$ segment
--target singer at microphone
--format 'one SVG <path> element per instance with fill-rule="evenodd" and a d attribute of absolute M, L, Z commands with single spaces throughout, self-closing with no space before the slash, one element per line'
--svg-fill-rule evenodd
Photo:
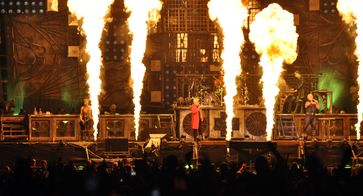
<path fill-rule="evenodd" d="M 315 137 L 315 120 L 316 122 L 315 115 L 316 111 L 320 109 L 320 105 L 318 101 L 314 99 L 313 93 L 312 95 L 311 93 L 307 95 L 307 100 L 305 103 L 305 111 L 306 109 L 305 121 L 302 135 L 306 135 L 306 131 L 309 126 L 311 127 L 312 132 L 314 139 Z"/>
<path fill-rule="evenodd" d="M 200 98 L 193 98 L 193 103 L 191 107 L 191 123 L 192 127 L 191 127 L 193 131 L 194 141 L 197 142 L 198 142 L 201 134 L 201 124 L 203 120 L 203 113 L 201 110 L 199 99 Z"/>

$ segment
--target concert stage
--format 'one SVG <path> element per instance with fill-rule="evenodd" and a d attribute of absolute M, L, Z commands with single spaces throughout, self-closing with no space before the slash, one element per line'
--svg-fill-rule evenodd
<path fill-rule="evenodd" d="M 45 159 L 56 162 L 60 156 L 64 160 L 85 161 L 89 159 L 100 161 L 104 160 L 113 161 L 126 158 L 131 159 L 136 159 L 148 156 L 161 160 L 168 155 L 174 155 L 183 160 L 191 159 L 193 152 L 193 143 L 191 139 L 191 132 L 187 130 L 190 110 L 185 107 L 176 110 L 176 117 L 171 114 L 156 114 L 142 115 L 139 140 L 135 141 L 132 115 L 101 115 L 97 142 L 82 140 L 79 125 L 79 115 L 31 115 L 27 118 L 16 116 L 1 117 L 1 131 L 0 154 L 4 155 L 1 163 L 13 162 L 18 157 L 26 158 Z M 313 153 L 321 156 L 328 166 L 334 166 L 338 165 L 343 146 L 347 144 L 352 145 L 355 141 L 354 125 L 357 119 L 355 114 L 317 114 L 317 122 L 316 133 L 308 130 L 306 139 L 299 138 L 304 120 L 304 114 L 280 114 L 276 117 L 276 123 L 273 135 L 273 144 L 281 155 L 289 161 L 301 161 L 305 155 Z M 239 114 L 234 121 L 233 139 L 229 142 L 224 141 L 223 113 L 224 107 L 205 107 L 206 120 L 204 126 L 203 139 L 200 144 L 199 152 L 200 158 L 207 158 L 216 163 L 227 161 L 251 163 L 258 155 L 269 155 L 271 148 L 264 139 L 264 125 L 265 121 L 261 121 L 264 117 L 263 107 L 239 107 Z M 149 134 L 166 134 L 161 143 L 160 148 L 151 150 L 146 147 Z"/>
<path fill-rule="evenodd" d="M 81 131 L 79 125 L 79 115 L 30 115 L 29 117 L 19 116 L 14 116 L 0 117 L 1 126 L 0 141 L 7 141 L 15 139 L 22 141 L 48 142 L 63 141 L 85 141 L 81 137 Z M 141 115 L 140 126 L 140 136 L 139 140 L 144 141 L 150 133 L 161 133 L 166 134 L 166 140 L 182 140 L 191 141 L 192 137 L 190 111 L 188 107 L 183 107 L 176 110 L 176 115 L 170 114 L 147 114 Z M 308 139 L 314 137 L 318 140 L 334 140 L 339 141 L 346 140 L 348 141 L 355 140 L 356 134 L 354 126 L 357 120 L 357 114 L 316 114 L 317 121 L 315 131 L 307 130 Z M 238 107 L 237 114 L 233 121 L 233 127 L 232 138 L 253 141 L 265 139 L 265 116 L 263 108 L 252 106 Z M 133 115 L 101 115 L 100 120 L 97 140 L 101 140 L 116 138 L 122 138 L 130 140 L 135 140 Z M 303 114 L 277 114 L 275 117 L 275 126 L 273 134 L 273 140 L 284 140 L 288 139 L 293 140 L 301 136 L 305 115 Z M 225 135 L 225 120 L 226 116 L 222 107 L 205 107 L 204 112 L 206 117 L 202 124 L 202 132 L 204 140 L 223 140 Z"/>

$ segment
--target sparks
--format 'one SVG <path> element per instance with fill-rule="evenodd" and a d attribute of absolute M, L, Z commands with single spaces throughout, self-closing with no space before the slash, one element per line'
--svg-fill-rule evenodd
<path fill-rule="evenodd" d="M 272 131 L 274 124 L 274 111 L 275 99 L 279 92 L 278 81 L 283 69 L 283 63 L 285 62 L 289 64 L 293 63 L 297 57 L 297 51 L 296 53 L 298 35 L 296 32 L 296 28 L 294 25 L 294 15 L 282 9 L 278 4 L 275 3 L 270 5 L 255 16 L 255 21 L 251 24 L 249 38 L 255 45 L 256 51 L 261 55 L 259 63 L 263 70 L 263 74 L 261 80 L 263 84 L 263 94 L 266 111 L 266 119 L 267 123 L 266 128 L 266 138 L 269 142 L 272 138 Z"/>
<path fill-rule="evenodd" d="M 141 108 L 141 97 L 143 86 L 143 80 L 146 69 L 142 62 L 144 55 L 146 47 L 147 36 L 148 30 L 148 23 L 156 23 L 160 17 L 159 13 L 162 7 L 162 2 L 158 0 L 125 0 L 125 5 L 127 9 L 130 13 L 128 20 L 128 24 L 130 31 L 132 35 L 131 52 L 130 56 L 131 70 L 131 79 L 133 91 L 133 102 L 135 106 L 134 111 L 135 135 L 135 139 L 137 140 L 139 132 L 139 124 Z"/>
<path fill-rule="evenodd" d="M 108 15 L 110 7 L 114 0 L 68 0 L 68 7 L 70 12 L 75 15 L 81 22 L 81 33 L 85 37 L 87 41 L 85 49 L 87 54 L 89 55 L 89 60 L 86 67 L 88 76 L 87 83 L 89 87 L 89 94 L 91 102 L 92 113 L 94 124 L 93 123 L 94 135 L 94 140 L 97 140 L 98 129 L 97 127 L 98 123 L 99 109 L 99 96 L 101 92 L 101 83 L 100 74 L 102 63 L 102 54 L 99 45 L 104 27 L 105 23 L 106 16 Z"/>
<path fill-rule="evenodd" d="M 342 16 L 345 23 L 351 26 L 354 26 L 356 35 L 355 42 L 356 46 L 355 53 L 358 62 L 358 66 L 357 81 L 359 89 L 358 94 L 358 103 L 357 107 L 358 115 L 358 120 L 356 124 L 355 124 L 357 140 L 360 140 L 360 133 L 361 135 L 360 128 L 361 128 L 360 124 L 363 119 L 363 91 L 361 87 L 363 80 L 363 66 L 361 62 L 363 55 L 363 14 L 362 10 L 363 6 L 363 1 L 359 0 L 339 0 L 337 4 L 337 8 L 339 12 Z"/>
<path fill-rule="evenodd" d="M 226 108 L 227 119 L 226 120 L 226 132 L 227 130 L 226 139 L 228 142 L 231 138 L 232 134 L 232 120 L 234 116 L 234 97 L 237 93 L 236 78 L 241 72 L 240 57 L 241 47 L 244 42 L 244 37 L 242 29 L 244 22 L 248 16 L 246 7 L 242 4 L 241 0 L 211 0 L 208 4 L 209 11 L 209 15 L 212 20 L 216 20 L 220 26 L 223 32 L 223 41 L 224 49 L 221 55 L 223 62 L 222 66 L 224 73 L 224 79 L 226 90 L 226 94 L 224 97 Z"/>

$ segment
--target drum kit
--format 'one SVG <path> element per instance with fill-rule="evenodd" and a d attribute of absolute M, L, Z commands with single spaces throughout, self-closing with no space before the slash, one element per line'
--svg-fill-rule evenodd
<path fill-rule="evenodd" d="M 223 97 L 225 96 L 225 88 L 223 80 L 223 77 L 214 78 L 212 86 L 210 82 L 202 78 L 200 79 L 193 78 L 187 87 L 188 91 L 188 97 L 185 98 L 181 97 L 177 98 L 177 105 L 179 106 L 188 105 L 192 105 L 192 97 L 198 97 L 202 105 L 209 106 L 224 106 L 224 101 Z M 247 85 L 245 84 L 238 87 L 240 92 L 238 96 L 238 103 L 244 105 L 249 101 Z"/>

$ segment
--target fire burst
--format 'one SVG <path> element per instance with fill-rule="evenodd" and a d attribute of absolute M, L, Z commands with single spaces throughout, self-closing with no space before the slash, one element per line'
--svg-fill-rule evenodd
<path fill-rule="evenodd" d="M 358 96 L 359 98 L 357 107 L 358 113 L 358 121 L 355 126 L 357 135 L 357 140 L 360 140 L 360 124 L 363 119 L 363 91 L 361 87 L 363 80 L 363 66 L 361 62 L 363 55 L 363 14 L 362 10 L 363 6 L 363 0 L 339 0 L 337 4 L 337 8 L 343 17 L 344 22 L 352 26 L 355 25 L 356 29 L 355 34 L 356 32 L 356 37 L 355 41 L 356 45 L 355 54 L 357 58 L 358 64 L 359 62 L 358 69 L 358 76 L 357 81 L 359 88 Z"/>
<path fill-rule="evenodd" d="M 223 60 L 224 79 L 225 83 L 226 90 L 226 94 L 224 97 L 226 108 L 227 117 L 226 121 L 227 129 L 226 140 L 230 141 L 232 132 L 232 120 L 234 116 L 234 97 L 237 93 L 236 78 L 241 72 L 240 57 L 241 47 L 244 42 L 244 37 L 242 29 L 244 22 L 248 16 L 246 6 L 245 8 L 240 0 L 211 0 L 208 4 L 209 11 L 209 15 L 212 20 L 216 20 L 219 24 L 223 32 L 223 41 L 224 49 L 221 56 Z"/>
<path fill-rule="evenodd" d="M 100 71 L 102 63 L 102 58 L 101 49 L 99 48 L 99 44 L 101 39 L 102 33 L 105 23 L 105 16 L 109 13 L 109 9 L 114 0 L 68 0 L 68 7 L 71 13 L 75 15 L 78 19 L 82 21 L 81 30 L 82 34 L 85 36 L 87 41 L 85 49 L 90 58 L 87 64 L 87 69 L 88 77 L 87 81 L 89 88 L 89 92 L 91 103 L 93 120 L 94 122 L 93 129 L 94 127 L 94 140 L 96 140 L 98 132 L 97 130 L 99 111 L 99 102 L 98 97 L 101 92 L 101 86 Z"/>
<path fill-rule="evenodd" d="M 263 70 L 262 80 L 263 84 L 263 94 L 266 110 L 266 122 L 267 120 L 266 130 L 267 134 L 266 139 L 270 141 L 272 137 L 272 131 L 274 124 L 274 111 L 275 99 L 279 92 L 278 84 L 278 80 L 283 70 L 283 63 L 285 62 L 289 64 L 293 63 L 297 57 L 297 52 L 296 54 L 298 34 L 296 32 L 296 28 L 294 25 L 294 15 L 282 9 L 278 4 L 275 3 L 270 5 L 256 15 L 255 20 L 250 27 L 250 33 L 249 35 L 250 39 L 255 45 L 256 50 L 261 56 L 259 63 Z"/>
<path fill-rule="evenodd" d="M 141 108 L 141 97 L 143 86 L 143 80 L 146 69 L 142 62 L 144 55 L 146 47 L 147 36 L 148 30 L 148 22 L 156 23 L 160 17 L 159 13 L 162 7 L 161 1 L 157 0 L 125 0 L 125 5 L 127 9 L 130 13 L 130 17 L 128 19 L 128 24 L 130 31 L 132 35 L 131 54 L 130 58 L 131 68 L 131 79 L 133 90 L 133 102 L 135 106 L 134 111 L 135 133 L 135 137 L 137 141 L 139 130 L 139 124 Z"/>

